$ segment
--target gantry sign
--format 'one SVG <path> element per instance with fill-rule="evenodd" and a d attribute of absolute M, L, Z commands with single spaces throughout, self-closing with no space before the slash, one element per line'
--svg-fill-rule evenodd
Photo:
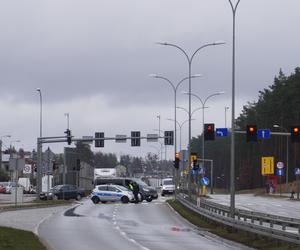
<path fill-rule="evenodd" d="M 174 131 L 164 131 L 164 136 L 160 136 L 157 134 L 147 134 L 147 136 L 141 136 L 141 131 L 132 131 L 131 136 L 121 135 L 117 135 L 114 137 L 105 137 L 104 132 L 96 132 L 95 137 L 81 138 L 74 138 L 71 133 L 71 130 L 67 129 L 64 133 L 66 134 L 65 136 L 43 137 L 37 139 L 37 187 L 37 199 L 39 199 L 39 195 L 41 191 L 42 183 L 41 184 L 42 176 L 42 144 L 47 143 L 56 143 L 67 142 L 69 146 L 73 142 L 88 142 L 92 143 L 94 141 L 96 147 L 104 147 L 104 140 L 115 140 L 116 143 L 126 143 L 127 139 L 131 140 L 131 146 L 136 147 L 141 145 L 141 140 L 147 140 L 147 142 L 158 142 L 158 139 L 164 139 L 164 145 L 174 145 Z"/>

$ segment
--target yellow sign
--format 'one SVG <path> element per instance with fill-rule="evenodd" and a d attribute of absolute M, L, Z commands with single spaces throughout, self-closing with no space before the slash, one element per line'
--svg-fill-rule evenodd
<path fill-rule="evenodd" d="M 198 160 L 197 159 L 197 154 L 191 154 L 190 158 L 191 162 Z"/>
<path fill-rule="evenodd" d="M 261 161 L 262 159 L 261 164 L 262 162 L 261 167 L 261 174 L 264 175 L 273 175 L 274 173 L 274 157 L 263 157 L 262 156 Z"/>

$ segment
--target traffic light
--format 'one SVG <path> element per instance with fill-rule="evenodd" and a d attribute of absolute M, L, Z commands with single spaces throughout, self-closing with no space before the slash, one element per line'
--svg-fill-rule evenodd
<path fill-rule="evenodd" d="M 176 152 L 175 157 L 174 163 L 174 167 L 177 169 L 179 169 L 180 157 L 180 156 L 179 152 Z"/>
<path fill-rule="evenodd" d="M 291 142 L 300 142 L 300 126 L 292 126 L 291 129 Z"/>
<path fill-rule="evenodd" d="M 95 147 L 104 147 L 104 132 L 95 132 Z M 102 139 L 97 139 L 97 138 L 101 138 Z"/>
<path fill-rule="evenodd" d="M 248 142 L 254 141 L 253 142 L 257 141 L 257 125 L 247 125 L 246 136 L 247 143 Z"/>
<path fill-rule="evenodd" d="M 204 124 L 204 140 L 215 140 L 215 125 L 212 123 L 208 124 Z"/>
<path fill-rule="evenodd" d="M 69 146 L 72 142 L 72 137 L 70 129 L 68 129 L 63 133 L 65 133 L 67 137 L 67 142 Z"/>
<path fill-rule="evenodd" d="M 131 134 L 131 146 L 140 146 L 141 142 L 140 141 L 140 131 L 132 131 Z"/>
<path fill-rule="evenodd" d="M 174 145 L 174 131 L 164 131 L 164 144 L 167 145 Z"/>

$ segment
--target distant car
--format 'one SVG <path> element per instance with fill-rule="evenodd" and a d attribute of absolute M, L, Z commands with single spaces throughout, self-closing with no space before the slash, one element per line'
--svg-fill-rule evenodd
<path fill-rule="evenodd" d="M 5 185 L 0 183 L 0 193 L 6 193 L 6 186 Z"/>
<path fill-rule="evenodd" d="M 40 199 L 44 200 L 49 199 L 55 200 L 62 199 L 69 200 L 67 199 L 72 199 L 81 200 L 81 198 L 85 196 L 85 192 L 83 189 L 79 188 L 74 185 L 58 185 L 56 186 L 55 186 L 49 190 L 49 192 L 48 196 L 46 192 L 44 192 L 40 193 Z"/>
<path fill-rule="evenodd" d="M 17 184 L 14 182 L 8 182 L 7 186 L 6 187 L 6 192 L 7 194 L 11 194 L 11 189 L 15 187 L 22 187 L 24 190 L 24 188 L 21 184 Z"/>
<path fill-rule="evenodd" d="M 125 187 L 128 188 L 130 183 L 135 182 L 138 184 L 139 188 L 139 195 L 141 198 L 141 200 L 145 200 L 149 202 L 150 202 L 154 199 L 158 199 L 158 194 L 155 188 L 148 185 L 140 179 L 138 178 L 124 177 L 126 178 L 118 177 L 104 177 L 102 178 L 96 178 L 95 181 L 95 185 L 107 184 L 111 184 L 120 185 Z"/>
<path fill-rule="evenodd" d="M 164 196 L 166 194 L 173 194 L 175 191 L 175 186 L 172 178 L 165 178 L 167 179 L 163 179 L 162 182 L 161 195 Z"/>
<path fill-rule="evenodd" d="M 92 200 L 94 204 L 98 204 L 100 202 L 105 203 L 108 201 L 120 201 L 123 203 L 127 203 L 134 200 L 134 198 L 133 194 L 130 190 L 123 186 L 117 185 L 108 184 L 106 185 L 99 185 L 95 187 L 91 194 L 91 200 Z"/>

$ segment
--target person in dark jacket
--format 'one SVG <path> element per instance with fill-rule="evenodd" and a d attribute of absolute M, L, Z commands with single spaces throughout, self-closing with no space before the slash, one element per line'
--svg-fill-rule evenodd
<path fill-rule="evenodd" d="M 139 196 L 138 198 L 139 191 L 139 187 L 137 183 L 135 182 L 133 182 L 132 187 L 133 185 L 133 190 L 132 190 L 134 195 L 135 203 L 138 203 L 139 201 Z"/>

